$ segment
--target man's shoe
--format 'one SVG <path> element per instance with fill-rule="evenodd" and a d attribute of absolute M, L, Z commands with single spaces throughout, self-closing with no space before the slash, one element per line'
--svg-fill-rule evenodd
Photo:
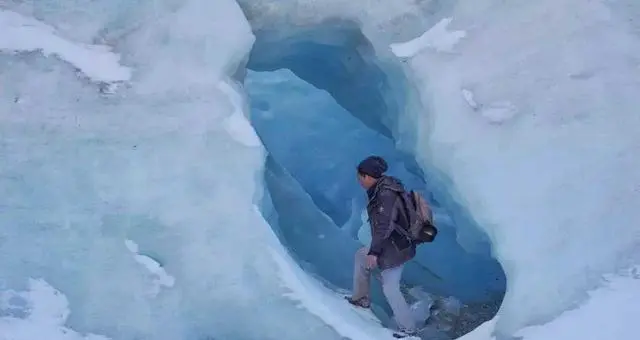
<path fill-rule="evenodd" d="M 346 300 L 351 304 L 358 307 L 365 308 L 365 309 L 370 308 L 370 304 L 369 299 L 365 297 L 358 299 L 352 299 L 352 297 L 345 297 Z"/>
<path fill-rule="evenodd" d="M 413 337 L 417 337 L 418 335 L 418 334 L 417 330 L 408 331 L 402 330 L 393 333 L 394 338 L 400 339 L 404 338 Z"/>

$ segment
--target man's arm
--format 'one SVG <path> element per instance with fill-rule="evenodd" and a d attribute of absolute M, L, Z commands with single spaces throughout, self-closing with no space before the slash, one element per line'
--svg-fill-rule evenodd
<path fill-rule="evenodd" d="M 372 226 L 372 236 L 370 248 L 368 255 L 372 255 L 379 256 L 382 251 L 382 244 L 385 239 L 389 238 L 394 229 L 393 224 L 393 220 L 395 217 L 395 205 L 398 198 L 395 192 L 388 190 L 382 190 L 377 198 L 378 204 L 372 212 L 372 216 L 370 216 L 370 222 Z"/>

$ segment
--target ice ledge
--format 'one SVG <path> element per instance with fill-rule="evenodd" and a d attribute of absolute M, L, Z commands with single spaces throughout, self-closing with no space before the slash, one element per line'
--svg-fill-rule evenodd
<path fill-rule="evenodd" d="M 120 56 L 110 51 L 110 47 L 103 45 L 91 45 L 75 43 L 64 39 L 59 36 L 54 28 L 39 21 L 10 11 L 0 9 L 0 52 L 8 53 L 37 51 L 41 51 L 44 56 L 54 55 L 72 65 L 93 81 L 111 83 L 115 82 L 128 81 L 131 77 L 132 72 L 130 68 L 120 65 Z"/>

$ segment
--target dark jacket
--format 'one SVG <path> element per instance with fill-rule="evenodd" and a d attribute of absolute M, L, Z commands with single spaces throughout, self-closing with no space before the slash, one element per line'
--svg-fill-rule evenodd
<path fill-rule="evenodd" d="M 398 179 L 388 176 L 382 176 L 374 186 L 367 190 L 369 200 L 367 208 L 371 230 L 371 244 L 369 250 L 369 255 L 376 255 L 378 258 L 378 267 L 383 270 L 399 266 L 405 263 L 415 257 L 416 251 L 415 246 L 406 238 L 396 231 L 396 227 L 407 225 L 406 217 L 402 209 L 402 204 L 398 194 L 404 192 L 404 188 L 402 184 Z"/>

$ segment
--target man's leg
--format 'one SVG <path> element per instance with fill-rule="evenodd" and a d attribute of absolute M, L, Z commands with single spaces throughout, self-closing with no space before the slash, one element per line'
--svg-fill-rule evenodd
<path fill-rule="evenodd" d="M 383 291 L 388 302 L 394 314 L 397 323 L 401 330 L 407 332 L 411 332 L 416 330 L 415 320 L 414 320 L 409 307 L 400 289 L 400 282 L 403 266 L 399 266 L 397 267 L 388 269 L 381 271 Z"/>
<path fill-rule="evenodd" d="M 348 300 L 352 303 L 365 307 L 369 307 L 370 302 L 370 298 L 369 294 L 370 290 L 370 278 L 371 272 L 366 265 L 366 257 L 369 249 L 365 247 L 358 250 L 355 255 L 355 260 L 353 282 L 353 296 Z"/>

